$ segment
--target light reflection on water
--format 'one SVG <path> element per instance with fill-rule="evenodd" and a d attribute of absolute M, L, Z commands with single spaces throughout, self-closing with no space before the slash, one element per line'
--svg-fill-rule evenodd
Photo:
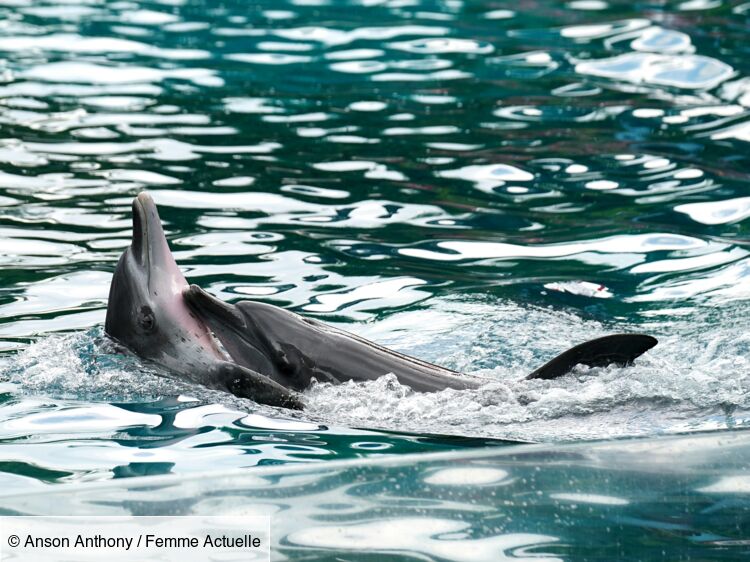
<path fill-rule="evenodd" d="M 3 514 L 224 515 L 271 515 L 272 560 L 322 560 L 360 558 L 399 560 L 569 560 L 592 559 L 642 560 L 655 552 L 688 554 L 695 559 L 738 560 L 747 554 L 747 477 L 743 475 L 750 454 L 747 431 L 672 438 L 561 446 L 518 446 L 492 451 L 416 455 L 291 467 L 267 467 L 245 472 L 215 473 L 211 479 L 202 477 L 177 480 L 163 477 L 121 480 L 101 486 L 4 497 Z"/>
<path fill-rule="evenodd" d="M 2 454 L 1 480 L 14 490 L 146 474 L 191 473 L 249 466 L 461 448 L 489 444 L 488 437 L 553 441 L 717 429 L 747 425 L 747 387 L 747 194 L 750 91 L 747 4 L 702 0 L 641 4 L 592 0 L 520 5 L 435 0 L 240 2 L 45 2 L 15 0 L 0 4 L 0 315 Z M 111 349 L 101 333 L 111 270 L 130 237 L 130 198 L 143 188 L 153 192 L 171 244 L 188 278 L 227 300 L 256 298 L 321 318 L 400 350 L 490 379 L 480 391 L 416 395 L 386 379 L 368 385 L 311 388 L 306 412 L 295 416 L 158 376 L 148 367 Z M 625 330 L 652 331 L 662 342 L 632 369 L 582 370 L 560 381 L 521 381 L 522 376 L 566 347 L 604 333 Z M 476 535 L 476 548 L 565 558 L 564 536 L 540 530 L 500 543 L 493 533 Z M 430 528 L 449 537 L 423 555 L 462 557 L 462 535 L 474 529 L 438 513 Z M 557 501 L 620 506 L 598 486 L 549 490 Z M 386 522 L 340 532 L 380 537 L 390 528 Z M 481 485 L 464 474 L 465 487 Z M 433 438 L 431 432 L 465 436 Z"/>

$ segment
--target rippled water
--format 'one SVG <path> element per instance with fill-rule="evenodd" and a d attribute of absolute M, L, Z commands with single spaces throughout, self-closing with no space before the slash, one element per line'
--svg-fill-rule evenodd
<path fill-rule="evenodd" d="M 212 478 L 155 478 L 123 479 L 96 485 L 59 487 L 46 493 L 4 496 L 0 513 L 17 515 L 235 515 L 240 516 L 271 515 L 273 560 L 424 560 L 487 561 L 526 560 L 556 562 L 571 560 L 742 560 L 748 557 L 748 493 L 750 482 L 746 472 L 750 432 L 742 432 L 639 441 L 557 446 L 526 446 L 457 453 L 398 456 L 374 460 L 334 462 L 214 473 Z"/>
<path fill-rule="evenodd" d="M 750 406 L 748 195 L 750 124 L 750 4 L 713 0 L 632 3 L 597 0 L 515 3 L 414 0 L 241 2 L 137 2 L 1 0 L 0 11 L 0 407 L 2 442 L 0 481 L 17 491 L 56 483 L 439 450 L 503 443 L 489 439 L 556 441 L 724 429 L 747 425 Z M 388 379 L 358 385 L 316 386 L 306 392 L 307 410 L 300 414 L 268 408 L 170 379 L 113 349 L 101 332 L 111 271 L 130 238 L 130 199 L 147 188 L 159 206 L 171 246 L 188 279 L 227 300 L 258 299 L 307 314 L 422 358 L 493 379 L 487 388 L 418 395 Z M 572 344 L 606 333 L 630 330 L 652 332 L 661 342 L 631 369 L 581 370 L 559 381 L 521 381 L 522 376 Z"/>

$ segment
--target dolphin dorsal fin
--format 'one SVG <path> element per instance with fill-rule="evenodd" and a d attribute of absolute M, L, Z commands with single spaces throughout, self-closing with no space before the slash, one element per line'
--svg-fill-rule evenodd
<path fill-rule="evenodd" d="M 615 364 L 622 366 L 630 365 L 638 357 L 657 344 L 656 338 L 643 334 L 615 334 L 588 341 L 571 348 L 557 356 L 528 375 L 525 379 L 553 379 L 568 373 L 577 365 L 582 364 L 591 367 Z"/>

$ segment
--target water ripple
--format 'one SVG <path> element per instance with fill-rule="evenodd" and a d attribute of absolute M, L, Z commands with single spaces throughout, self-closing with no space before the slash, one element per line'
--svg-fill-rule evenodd
<path fill-rule="evenodd" d="M 242 2 L 115 2 L 6 0 L 0 4 L 0 362 L 0 414 L 14 430 L 1 478 L 23 487 L 35 484 L 380 454 L 458 446 L 459 442 L 349 430 L 344 425 L 483 436 L 554 440 L 741 426 L 748 403 L 745 377 L 748 285 L 750 82 L 747 60 L 748 4 L 697 0 L 650 5 L 574 0 L 554 6 L 506 6 L 491 2 L 293 0 L 252 6 Z M 308 417 L 298 418 L 170 380 L 101 343 L 109 277 L 130 236 L 131 197 L 145 188 L 153 192 L 171 245 L 188 278 L 227 300 L 257 299 L 315 316 L 409 353 L 492 378 L 494 386 L 473 394 L 415 395 L 385 379 L 368 385 L 310 389 Z M 580 372 L 555 384 L 519 382 L 520 376 L 571 344 L 615 329 L 656 332 L 663 342 L 632 371 Z M 456 522 L 434 517 L 449 538 L 419 556 L 463 556 Z M 505 482 L 499 474 L 433 474 L 434 484 Z M 604 505 L 607 494 L 558 490 L 557 502 Z M 375 536 L 386 528 L 342 522 L 337 531 Z M 475 548 L 492 553 L 497 545 L 477 537 Z M 515 553 L 529 551 L 520 538 Z"/>

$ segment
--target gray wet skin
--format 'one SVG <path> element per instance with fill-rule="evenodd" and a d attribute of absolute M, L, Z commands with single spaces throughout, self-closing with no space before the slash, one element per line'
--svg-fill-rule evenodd
<path fill-rule="evenodd" d="M 341 383 L 350 380 L 373 380 L 392 372 L 399 381 L 417 391 L 432 392 L 448 388 L 459 389 L 476 388 L 489 381 L 469 376 L 393 351 L 352 334 L 272 305 L 253 301 L 243 301 L 234 305 L 225 303 L 193 284 L 185 293 L 185 299 L 193 310 L 212 330 L 234 361 L 265 375 L 282 385 L 299 391 L 304 390 L 314 378 L 321 382 Z"/>
<path fill-rule="evenodd" d="M 270 405 L 301 409 L 302 403 L 295 391 L 303 391 L 313 379 L 334 383 L 373 380 L 392 372 L 400 382 L 418 391 L 432 392 L 447 389 L 471 389 L 486 384 L 488 380 L 469 376 L 396 352 L 349 333 L 269 304 L 245 301 L 232 305 L 217 299 L 196 286 L 188 286 L 169 249 L 154 201 L 143 192 L 133 202 L 133 241 L 120 258 L 111 284 L 105 331 L 136 354 L 192 381 Z M 639 334 L 616 334 L 583 343 L 564 352 L 530 374 L 527 378 L 554 378 L 563 375 L 579 364 L 598 366 L 613 364 L 627 365 L 657 343 L 653 337 Z M 223 345 L 223 350 L 216 342 L 211 331 Z"/>
<path fill-rule="evenodd" d="M 284 386 L 300 391 L 305 389 L 313 378 L 322 382 L 340 383 L 350 380 L 373 380 L 392 372 L 399 381 L 417 391 L 432 392 L 450 388 L 458 390 L 476 388 L 491 381 L 470 376 L 399 353 L 323 323 L 265 303 L 246 301 L 231 305 L 216 298 L 193 284 L 184 294 L 189 306 L 211 329 L 235 362 L 263 374 Z M 627 365 L 658 342 L 652 337 L 639 334 L 616 334 L 589 341 L 569 349 L 532 373 L 527 378 L 554 378 L 564 375 L 577 365 L 602 366 L 612 364 Z"/>
<path fill-rule="evenodd" d="M 290 390 L 253 371 L 230 361 L 219 347 L 204 323 L 186 306 L 182 293 L 188 286 L 169 249 L 155 204 L 148 194 L 142 193 L 133 200 L 133 235 L 131 244 L 122 255 L 118 263 L 111 283 L 105 327 L 106 333 L 138 355 L 192 381 L 271 405 L 301 408 L 301 401 Z"/>

